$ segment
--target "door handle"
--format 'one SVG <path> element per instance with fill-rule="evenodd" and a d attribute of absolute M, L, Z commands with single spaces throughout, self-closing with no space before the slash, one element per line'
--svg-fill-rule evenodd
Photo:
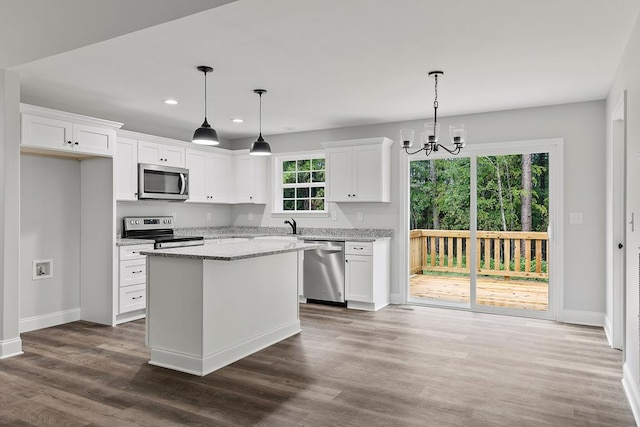
<path fill-rule="evenodd" d="M 180 194 L 183 195 L 185 194 L 186 183 L 186 179 L 185 175 L 181 173 L 180 176 L 181 183 L 181 187 Z"/>

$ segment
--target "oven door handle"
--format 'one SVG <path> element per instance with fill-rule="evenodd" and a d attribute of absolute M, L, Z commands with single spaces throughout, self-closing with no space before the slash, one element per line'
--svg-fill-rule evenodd
<path fill-rule="evenodd" d="M 181 186 L 180 195 L 184 195 L 185 194 L 186 186 L 186 179 L 185 174 L 181 173 L 179 174 L 180 176 Z"/>

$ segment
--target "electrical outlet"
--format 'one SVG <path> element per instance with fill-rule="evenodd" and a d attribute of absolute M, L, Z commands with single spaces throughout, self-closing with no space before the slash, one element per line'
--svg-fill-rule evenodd
<path fill-rule="evenodd" d="M 331 219 L 334 221 L 338 220 L 337 219 L 337 212 L 333 211 L 332 213 L 331 211 Z"/>
<path fill-rule="evenodd" d="M 248 214 L 248 219 L 249 221 L 253 221 L 253 214 L 254 213 L 250 212 Z"/>
<path fill-rule="evenodd" d="M 211 212 L 207 212 L 206 217 L 207 221 L 212 221 L 212 214 Z"/>
<path fill-rule="evenodd" d="M 363 221 L 363 212 L 357 212 L 357 220 L 359 221 Z"/>

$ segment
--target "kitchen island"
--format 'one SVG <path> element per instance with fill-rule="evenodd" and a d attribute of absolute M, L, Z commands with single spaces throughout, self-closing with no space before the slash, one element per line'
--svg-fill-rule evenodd
<path fill-rule="evenodd" d="M 296 241 L 254 241 L 214 244 L 143 252 L 147 257 L 147 322 L 146 341 L 151 350 L 150 364 L 202 376 L 300 332 L 298 304 L 298 252 L 320 246 Z"/>

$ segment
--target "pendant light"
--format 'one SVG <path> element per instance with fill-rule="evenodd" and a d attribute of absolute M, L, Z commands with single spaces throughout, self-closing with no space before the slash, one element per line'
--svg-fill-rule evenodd
<path fill-rule="evenodd" d="M 255 89 L 254 93 L 258 94 L 260 98 L 260 120 L 259 137 L 251 145 L 249 153 L 250 155 L 261 156 L 267 156 L 271 155 L 271 150 L 269 144 L 263 138 L 261 132 L 261 115 L 262 111 L 261 102 L 262 95 L 267 92 L 265 89 Z"/>
<path fill-rule="evenodd" d="M 216 130 L 210 126 L 207 120 L 207 73 L 212 72 L 214 68 L 207 66 L 198 66 L 197 69 L 204 74 L 204 122 L 194 133 L 192 140 L 192 143 L 204 145 L 218 145 L 219 142 Z"/>
<path fill-rule="evenodd" d="M 412 146 L 415 133 L 414 129 L 401 129 L 400 136 L 402 143 L 402 147 L 408 155 L 413 155 L 423 150 L 428 157 L 432 153 L 437 151 L 441 148 L 453 155 L 459 154 L 465 145 L 465 139 L 466 133 L 464 124 L 453 124 L 449 127 L 452 147 L 452 149 L 438 143 L 440 128 L 440 123 L 437 122 L 438 96 L 438 78 L 444 75 L 444 71 L 432 71 L 427 74 L 435 80 L 435 84 L 434 88 L 435 96 L 433 104 L 434 114 L 434 121 L 424 125 L 425 133 L 422 134 L 422 148 L 410 153 L 408 149 Z"/>

